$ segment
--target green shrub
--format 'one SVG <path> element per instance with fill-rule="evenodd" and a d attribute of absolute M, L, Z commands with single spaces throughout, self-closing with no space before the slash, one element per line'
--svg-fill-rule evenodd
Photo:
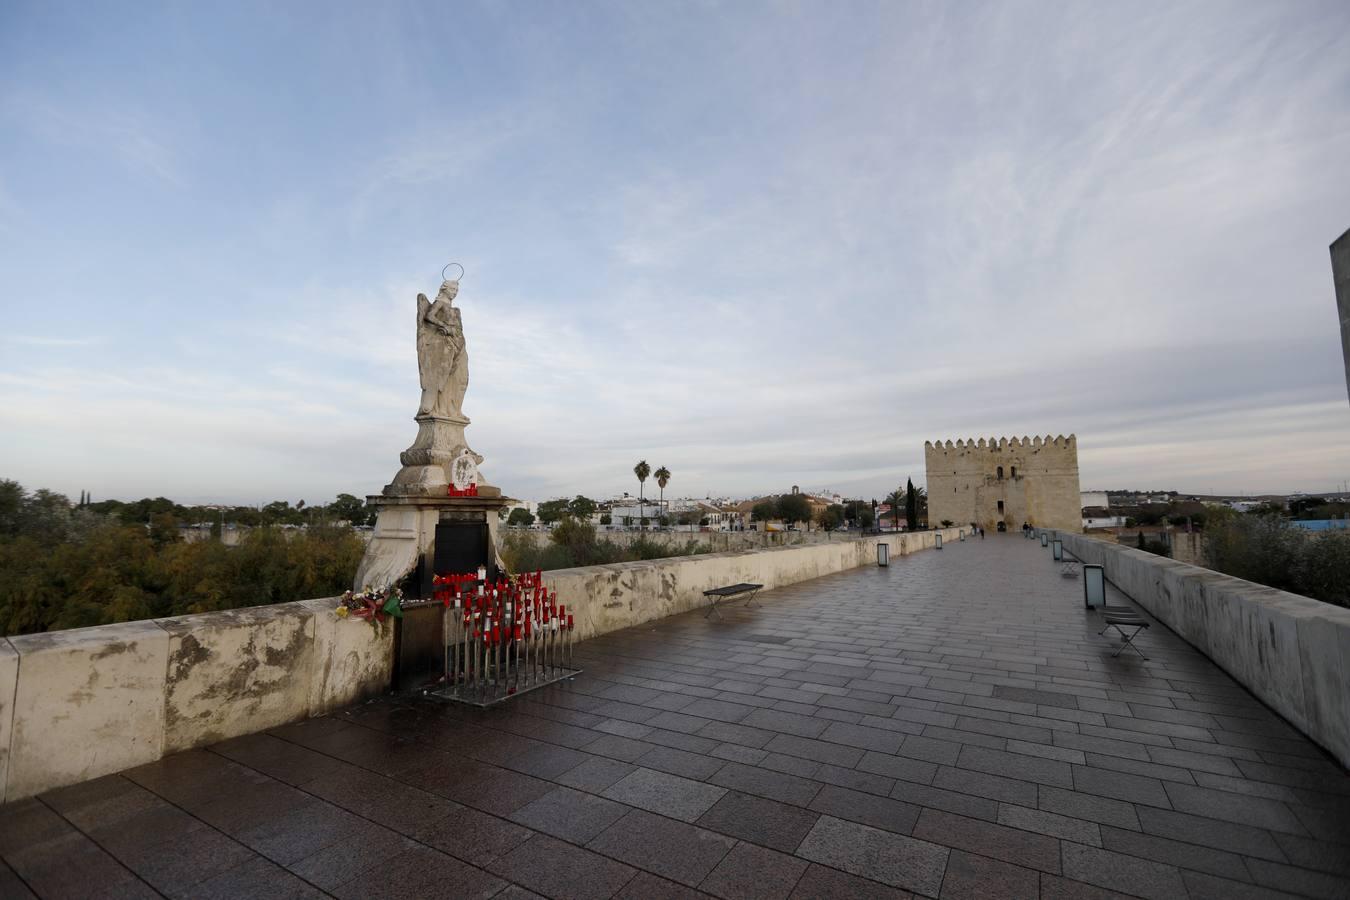
<path fill-rule="evenodd" d="M 1247 516 L 1234 517 L 1221 523 L 1212 522 L 1206 530 L 1205 563 L 1214 570 L 1240 578 L 1342 606 L 1350 606 L 1350 534 L 1345 531 L 1308 532 L 1275 515 Z"/>

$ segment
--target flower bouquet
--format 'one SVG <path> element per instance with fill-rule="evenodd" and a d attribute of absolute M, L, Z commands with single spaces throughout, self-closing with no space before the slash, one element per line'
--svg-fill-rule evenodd
<path fill-rule="evenodd" d="M 335 612 L 339 619 L 356 618 L 367 620 L 375 630 L 377 638 L 383 636 L 386 623 L 389 618 L 403 618 L 401 603 L 403 596 L 401 590 L 395 587 L 381 590 L 373 590 L 367 587 L 359 592 L 347 591 L 342 596 Z"/>

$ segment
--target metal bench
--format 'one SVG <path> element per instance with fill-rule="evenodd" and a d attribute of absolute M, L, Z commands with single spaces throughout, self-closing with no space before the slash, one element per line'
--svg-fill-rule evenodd
<path fill-rule="evenodd" d="M 755 596 L 758 591 L 763 588 L 763 584 L 738 583 L 703 591 L 704 596 L 710 598 L 711 602 L 705 614 L 705 619 L 715 612 L 721 617 L 719 604 L 741 595 L 747 595 L 744 606 L 748 607 L 755 602 Z"/>
<path fill-rule="evenodd" d="M 1107 630 L 1114 627 L 1121 635 L 1123 643 L 1111 657 L 1117 657 L 1126 647 L 1130 647 L 1144 659 L 1148 659 L 1133 642 L 1142 631 L 1150 627 L 1150 623 L 1131 607 L 1108 605 L 1103 608 L 1105 626 L 1098 635 L 1104 635 Z M 1125 632 L 1129 628 L 1133 628 L 1131 632 Z"/>

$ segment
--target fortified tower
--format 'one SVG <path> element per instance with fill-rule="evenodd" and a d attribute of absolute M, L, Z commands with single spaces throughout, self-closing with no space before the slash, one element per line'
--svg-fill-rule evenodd
<path fill-rule="evenodd" d="M 1071 532 L 1081 532 L 1081 514 L 1076 436 L 1010 438 L 925 442 L 925 454 L 930 525 L 949 519 L 956 524 L 975 523 L 989 531 L 1018 531 L 1024 523 Z"/>

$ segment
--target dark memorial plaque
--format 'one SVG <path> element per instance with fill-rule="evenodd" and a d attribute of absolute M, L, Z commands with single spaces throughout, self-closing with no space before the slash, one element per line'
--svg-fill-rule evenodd
<path fill-rule="evenodd" d="M 488 527 L 482 513 L 478 513 L 478 521 L 459 521 L 442 519 L 436 526 L 435 533 L 433 564 L 429 571 L 424 568 L 422 591 L 423 596 L 431 596 L 431 575 L 436 574 L 454 574 L 475 572 L 481 564 L 488 567 L 490 580 L 495 578 L 489 545 L 490 540 Z"/>
<path fill-rule="evenodd" d="M 418 568 L 416 599 L 406 600 L 403 605 L 404 616 L 397 635 L 395 685 L 398 690 L 418 689 L 438 681 L 444 674 L 443 622 L 444 606 L 433 599 L 432 577 L 436 574 L 475 573 L 480 565 L 488 569 L 489 579 L 496 579 L 497 573 L 491 550 L 491 540 L 485 512 L 481 510 L 442 511 L 440 521 L 436 524 L 434 543 L 429 554 L 424 555 Z"/>

